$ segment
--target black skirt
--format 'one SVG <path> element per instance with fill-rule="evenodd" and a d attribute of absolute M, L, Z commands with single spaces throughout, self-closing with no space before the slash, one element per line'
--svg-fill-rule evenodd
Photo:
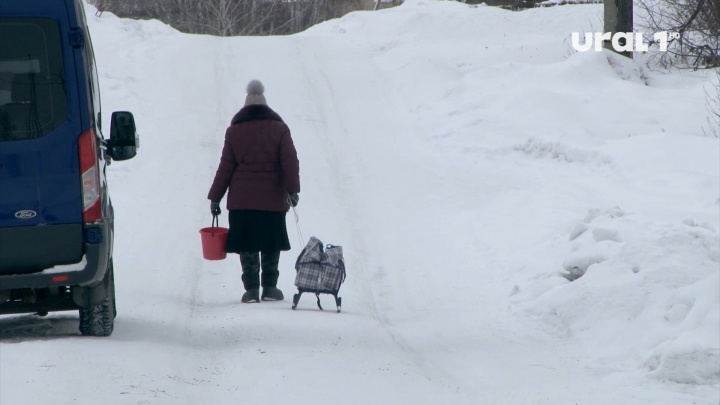
<path fill-rule="evenodd" d="M 229 215 L 229 231 L 226 249 L 228 253 L 253 252 L 270 252 L 291 250 L 286 227 L 286 212 L 282 212 L 251 210 L 230 210 Z"/>

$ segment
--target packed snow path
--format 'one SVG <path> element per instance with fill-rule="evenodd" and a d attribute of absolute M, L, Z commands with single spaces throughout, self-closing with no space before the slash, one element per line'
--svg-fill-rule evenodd
<path fill-rule="evenodd" d="M 700 224 L 717 222 L 717 141 L 688 135 L 681 147 L 693 157 L 680 171 L 671 163 L 650 171 L 622 160 L 623 155 L 657 157 L 646 145 L 677 146 L 663 131 L 682 138 L 688 123 L 703 119 L 702 79 L 690 75 L 656 88 L 643 87 L 631 66 L 615 75 L 603 55 L 576 55 L 568 59 L 563 38 L 597 16 L 601 7 L 568 7 L 523 14 L 426 1 L 408 1 L 405 7 L 378 13 L 356 13 L 292 37 L 220 38 L 179 34 L 159 23 L 120 20 L 107 13 L 91 22 L 103 89 L 105 117 L 113 110 L 133 110 L 141 133 L 141 152 L 134 161 L 113 163 L 109 168 L 116 215 L 116 273 L 118 316 L 111 338 L 91 339 L 78 336 L 75 313 L 0 318 L 0 404 L 39 403 L 52 396 L 61 403 L 150 404 L 338 403 L 351 404 L 661 404 L 717 404 L 717 356 L 707 335 L 699 337 L 697 362 L 659 372 L 701 376 L 691 385 L 654 377 L 644 364 L 652 348 L 627 347 L 602 334 L 603 323 L 619 337 L 637 328 L 624 310 L 643 312 L 671 287 L 657 280 L 651 290 L 626 286 L 619 275 L 616 294 L 588 302 L 574 289 L 557 298 L 552 292 L 570 285 L 559 273 L 563 265 L 602 256 L 612 264 L 613 239 L 632 238 L 640 227 L 666 232 L 680 253 L 661 257 L 672 262 L 697 257 L 682 283 L 713 286 L 717 231 Z M 243 102 L 245 84 L 254 77 L 265 82 L 268 102 L 289 124 L 300 157 L 302 190 L 298 210 L 301 233 L 344 247 L 349 278 L 341 290 L 343 313 L 317 311 L 313 295 L 304 295 L 297 311 L 290 310 L 295 272 L 292 266 L 301 248 L 292 213 L 287 218 L 293 251 L 282 253 L 280 282 L 287 301 L 243 305 L 239 260 L 235 254 L 220 263 L 201 260 L 198 230 L 210 223 L 207 192 L 217 165 L 227 123 Z M 576 108 L 590 99 L 611 107 L 607 86 L 643 101 L 608 122 Z M 702 290 L 695 296 L 705 321 L 713 331 L 715 293 Z M 684 121 L 665 122 L 662 110 L 672 97 Z M 680 232 L 687 216 L 697 219 L 695 243 Z M 665 197 L 662 182 L 671 182 L 673 198 L 658 208 L 652 201 Z M 597 316 L 589 308 L 598 308 L 600 329 L 582 323 L 582 315 Z M 619 128 L 641 136 L 634 145 Z M 683 322 L 682 308 L 672 305 L 676 321 Z M 647 305 L 628 297 L 641 290 Z M 331 297 L 324 296 L 325 309 L 334 307 Z M 616 205 L 642 216 L 624 215 Z M 593 73 L 599 80 L 580 85 Z M 593 233 L 597 243 L 582 238 Z"/>

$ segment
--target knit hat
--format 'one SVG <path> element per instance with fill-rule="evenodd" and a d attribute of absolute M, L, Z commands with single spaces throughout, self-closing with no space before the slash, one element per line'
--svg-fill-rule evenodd
<path fill-rule="evenodd" d="M 247 94 L 245 102 L 245 106 L 252 105 L 267 105 L 266 99 L 263 94 L 264 92 L 264 87 L 262 83 L 258 80 L 251 80 L 247 87 Z"/>

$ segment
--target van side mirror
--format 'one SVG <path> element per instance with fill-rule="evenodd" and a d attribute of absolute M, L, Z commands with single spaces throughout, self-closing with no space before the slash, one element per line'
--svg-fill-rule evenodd
<path fill-rule="evenodd" d="M 110 139 L 108 144 L 109 154 L 113 160 L 121 161 L 133 158 L 137 153 L 139 146 L 139 137 L 137 133 L 134 118 L 132 113 L 124 111 L 112 112 L 110 131 Z"/>

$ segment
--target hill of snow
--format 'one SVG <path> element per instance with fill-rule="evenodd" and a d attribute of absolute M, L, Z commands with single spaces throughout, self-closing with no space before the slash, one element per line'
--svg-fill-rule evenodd
<path fill-rule="evenodd" d="M 157 21 L 132 21 L 87 9 L 100 75 L 105 116 L 118 109 L 134 112 L 143 143 L 136 160 L 113 163 L 108 169 L 116 215 L 115 261 L 118 315 L 113 336 L 100 339 L 79 337 L 75 313 L 0 317 L 0 403 L 110 404 L 247 403 L 433 404 L 438 403 L 505 405 L 718 404 L 720 392 L 720 142 L 704 136 L 706 72 L 662 73 L 606 52 L 573 53 L 570 32 L 589 32 L 602 15 L 602 5 L 561 6 L 516 12 L 455 2 L 406 0 L 404 6 L 373 12 L 356 12 L 292 36 L 222 38 L 182 34 Z M 198 230 L 211 222 L 206 195 L 217 166 L 227 124 L 243 103 L 245 84 L 256 77 L 265 83 L 267 101 L 289 124 L 300 157 L 302 190 L 298 212 L 302 243 L 292 213 L 287 216 L 293 250 L 282 254 L 279 286 L 288 298 L 294 291 L 294 261 L 309 236 L 344 247 L 348 277 L 342 289 L 343 313 L 317 311 L 313 297 L 304 297 L 296 312 L 288 302 L 241 305 L 240 261 L 234 254 L 221 262 L 202 261 Z"/>

